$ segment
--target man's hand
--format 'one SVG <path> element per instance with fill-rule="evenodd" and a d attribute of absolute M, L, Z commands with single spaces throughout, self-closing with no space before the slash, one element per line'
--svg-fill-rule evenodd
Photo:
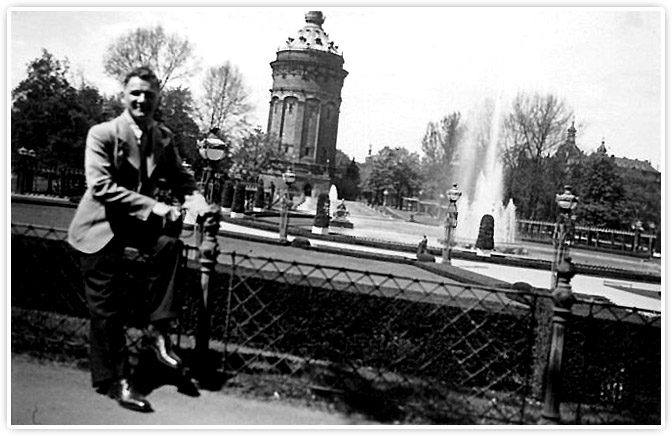
<path fill-rule="evenodd" d="M 184 222 L 190 225 L 194 225 L 196 222 L 198 217 L 201 216 L 209 210 L 209 206 L 203 195 L 199 191 L 194 191 L 193 195 L 185 195 L 185 200 L 183 204 L 183 208 L 186 209 L 186 213 Z"/>
<path fill-rule="evenodd" d="M 166 204 L 161 202 L 157 202 L 152 209 L 152 213 L 166 219 L 166 220 L 171 222 L 178 221 L 181 217 L 181 213 L 178 207 L 166 205 Z"/>
<path fill-rule="evenodd" d="M 187 209 L 189 213 L 196 215 L 202 215 L 208 211 L 210 207 L 204 197 L 200 192 L 196 191 L 191 195 L 186 195 L 183 207 Z"/>

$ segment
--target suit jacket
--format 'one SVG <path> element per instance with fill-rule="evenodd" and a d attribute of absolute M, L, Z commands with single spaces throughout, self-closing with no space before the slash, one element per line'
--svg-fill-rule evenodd
<path fill-rule="evenodd" d="M 172 133 L 165 127 L 156 123 L 145 132 L 150 142 L 146 148 L 151 149 L 147 162 L 147 172 L 148 178 L 140 194 L 141 171 L 140 149 L 131 126 L 132 120 L 129 114 L 125 113 L 110 121 L 93 126 L 88 132 L 85 153 L 85 170 L 87 189 L 81 200 L 69 229 L 68 242 L 76 249 L 85 253 L 94 253 L 102 249 L 116 235 L 121 235 L 133 226 L 147 221 L 157 200 L 151 197 L 159 179 L 165 179 L 174 195 L 183 203 L 185 195 L 189 195 L 198 190 L 195 178 L 182 167 L 182 161 L 172 140 Z"/>

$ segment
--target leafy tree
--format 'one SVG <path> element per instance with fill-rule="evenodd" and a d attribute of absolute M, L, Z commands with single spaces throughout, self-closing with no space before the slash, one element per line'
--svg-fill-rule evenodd
<path fill-rule="evenodd" d="M 242 139 L 232 152 L 232 166 L 231 170 L 240 174 L 244 180 L 257 180 L 260 174 L 269 170 L 274 170 L 280 173 L 285 169 L 281 166 L 284 156 L 280 149 L 280 142 L 277 137 L 263 132 L 259 126 Z"/>
<path fill-rule="evenodd" d="M 623 182 L 622 219 L 623 225 L 631 224 L 639 220 L 648 228 L 651 223 L 660 228 L 661 218 L 661 201 L 662 197 L 661 192 L 660 173 L 651 171 L 643 172 L 635 169 L 619 168 L 619 173 Z"/>
<path fill-rule="evenodd" d="M 197 149 L 197 144 L 200 134 L 199 128 L 192 116 L 194 112 L 194 104 L 192 95 L 190 89 L 179 87 L 172 89 L 166 89 L 162 92 L 161 105 L 158 111 L 162 120 L 173 133 L 173 137 L 183 159 L 187 162 L 191 164 L 195 172 L 199 173 L 202 168 L 205 164 Z"/>
<path fill-rule="evenodd" d="M 339 175 L 335 180 L 334 184 L 336 185 L 340 197 L 349 200 L 355 200 L 359 195 L 360 173 L 359 167 L 354 158 L 351 160 L 346 160 L 345 162 L 339 161 L 339 154 L 343 154 L 347 159 L 347 156 L 339 150 L 337 150 L 337 172 Z"/>
<path fill-rule="evenodd" d="M 166 88 L 169 83 L 190 77 L 196 71 L 192 45 L 186 38 L 182 38 L 175 34 L 167 34 L 161 25 L 150 28 L 139 28 L 122 36 L 109 46 L 104 61 L 104 68 L 107 74 L 115 78 L 121 83 L 128 72 L 137 67 L 145 65 L 151 67 L 160 80 L 161 88 Z"/>
<path fill-rule="evenodd" d="M 631 223 L 622 221 L 622 203 L 624 191 L 622 180 L 613 158 L 599 151 L 589 155 L 585 162 L 582 179 L 575 190 L 581 201 L 577 213 L 577 220 L 581 224 L 618 229 L 628 228 Z"/>
<path fill-rule="evenodd" d="M 337 149 L 335 155 L 335 161 L 334 166 L 335 166 L 337 170 L 344 169 L 350 164 L 351 160 L 351 158 L 345 153 L 340 150 Z"/>
<path fill-rule="evenodd" d="M 27 76 L 12 92 L 11 131 L 11 150 L 15 152 L 21 147 L 35 150 L 39 162 L 48 165 L 64 164 L 74 166 L 81 166 L 83 159 L 84 142 L 89 127 L 94 123 L 102 121 L 105 115 L 102 106 L 104 100 L 95 88 L 87 87 L 77 91 L 66 78 L 69 68 L 68 62 L 59 60 L 46 50 L 42 50 L 42 56 L 28 63 Z"/>
<path fill-rule="evenodd" d="M 401 206 L 403 197 L 412 195 L 420 189 L 422 182 L 419 154 L 415 153 L 410 153 L 407 149 L 399 147 L 393 149 L 385 146 L 377 155 L 370 158 L 370 170 L 364 182 L 366 189 L 373 193 L 375 203 L 382 204 L 383 200 L 383 192 L 387 189 L 389 193 L 389 197 L 397 207 Z"/>
<path fill-rule="evenodd" d="M 203 83 L 204 92 L 199 105 L 201 126 L 204 131 L 208 131 L 214 128 L 220 129 L 226 137 L 238 134 L 247 129 L 248 125 L 245 116 L 249 114 L 252 108 L 248 101 L 249 97 L 244 84 L 243 76 L 235 66 L 227 62 L 219 66 L 212 67 L 208 70 Z"/>

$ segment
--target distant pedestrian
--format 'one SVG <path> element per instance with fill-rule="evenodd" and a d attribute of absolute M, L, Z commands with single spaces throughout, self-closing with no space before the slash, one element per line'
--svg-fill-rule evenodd
<path fill-rule="evenodd" d="M 276 189 L 275 185 L 272 180 L 270 183 L 270 198 L 268 208 L 271 209 L 275 199 L 275 193 Z"/>
<path fill-rule="evenodd" d="M 423 234 L 423 239 L 419 243 L 416 250 L 416 256 L 418 261 L 425 262 L 434 262 L 435 260 L 434 256 L 429 253 L 427 247 L 428 243 L 427 236 Z"/>

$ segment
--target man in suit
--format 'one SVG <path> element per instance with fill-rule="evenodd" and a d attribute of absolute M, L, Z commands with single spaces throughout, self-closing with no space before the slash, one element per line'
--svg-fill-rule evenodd
<path fill-rule="evenodd" d="M 156 200 L 157 191 L 168 188 L 191 214 L 204 214 L 209 208 L 192 175 L 184 169 L 170 131 L 153 118 L 159 99 L 159 80 L 149 68 L 141 67 L 130 72 L 124 80 L 124 112 L 117 118 L 94 126 L 89 130 L 86 141 L 85 168 L 87 187 L 69 229 L 68 242 L 81 253 L 81 268 L 91 320 L 90 332 L 90 356 L 93 387 L 102 393 L 106 393 L 123 407 L 143 412 L 153 411 L 151 405 L 134 387 L 129 378 L 122 315 L 129 302 L 125 301 L 123 292 L 115 286 L 122 271 L 125 247 L 131 246 L 149 255 L 147 267 L 148 289 L 147 299 L 149 304 L 143 341 L 155 354 L 159 362 L 171 368 L 180 369 L 181 361 L 173 350 L 167 331 L 170 323 L 179 313 L 174 288 L 183 246 L 180 238 L 164 234 L 164 226 L 182 219 L 179 207 Z"/>

